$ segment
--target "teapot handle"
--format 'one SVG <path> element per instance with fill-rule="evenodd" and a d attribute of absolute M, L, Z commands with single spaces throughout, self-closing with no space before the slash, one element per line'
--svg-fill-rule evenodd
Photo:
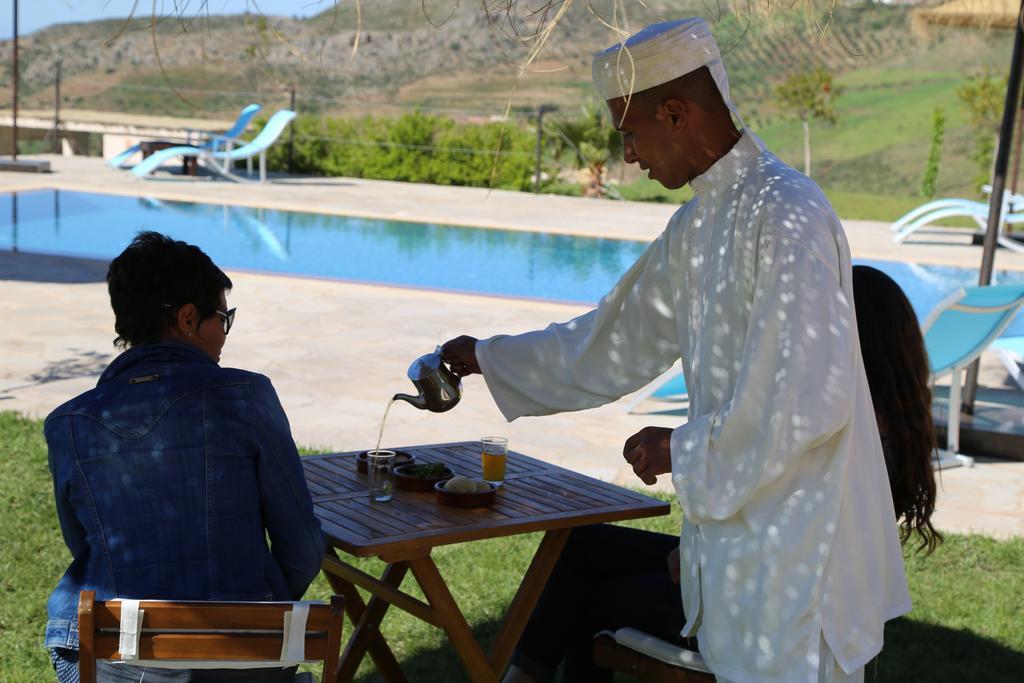
<path fill-rule="evenodd" d="M 462 376 L 455 372 L 453 368 L 448 364 L 442 361 L 439 368 L 444 376 L 453 386 L 457 386 L 461 384 Z"/>

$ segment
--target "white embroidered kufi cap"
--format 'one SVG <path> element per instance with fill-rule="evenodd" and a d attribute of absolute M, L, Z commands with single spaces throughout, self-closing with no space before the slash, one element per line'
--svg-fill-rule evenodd
<path fill-rule="evenodd" d="M 718 47 L 707 23 L 702 18 L 688 18 L 650 25 L 625 40 L 596 54 L 593 59 L 593 80 L 600 95 L 606 100 L 623 97 L 655 87 L 707 65 L 728 109 L 739 119 L 739 115 L 730 99 L 727 77 Z"/>

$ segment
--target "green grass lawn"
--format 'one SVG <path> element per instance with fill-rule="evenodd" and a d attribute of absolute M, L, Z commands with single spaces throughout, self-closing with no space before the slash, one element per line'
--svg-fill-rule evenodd
<path fill-rule="evenodd" d="M 911 615 L 888 624 L 886 650 L 867 670 L 866 680 L 881 683 L 992 681 L 1018 680 L 1024 664 L 1024 540 L 998 542 L 978 536 L 952 536 L 931 558 L 910 558 L 907 567 L 915 607 Z M 47 656 L 40 646 L 45 620 L 45 599 L 70 560 L 56 523 L 41 423 L 0 412 L 0 585 L 0 678 L 4 683 L 52 681 Z M 476 633 L 486 643 L 492 637 L 540 538 L 536 534 L 440 548 L 434 557 Z M 382 628 L 410 680 L 429 683 L 467 680 L 443 633 L 394 609 L 385 618 Z M 676 533 L 680 523 L 678 509 L 672 516 L 642 521 L 636 525 L 668 533 Z M 306 597 L 321 599 L 330 594 L 325 580 L 317 578 Z M 358 680 L 365 682 L 378 680 L 368 658 Z M 370 560 L 358 563 L 364 570 L 380 573 L 382 564 Z M 422 598 L 410 578 L 403 588 Z"/>
<path fill-rule="evenodd" d="M 823 188 L 837 215 L 844 219 L 869 220 L 887 222 L 891 222 L 913 209 L 928 201 L 923 197 L 868 193 L 827 187 Z M 694 196 L 688 185 L 676 190 L 668 190 L 657 182 L 644 177 L 631 183 L 616 187 L 622 199 L 636 201 L 646 201 L 681 205 Z M 977 227 L 969 219 L 946 219 L 935 224 L 944 226 Z M 557 191 L 566 194 L 580 194 L 577 186 L 559 185 Z"/>

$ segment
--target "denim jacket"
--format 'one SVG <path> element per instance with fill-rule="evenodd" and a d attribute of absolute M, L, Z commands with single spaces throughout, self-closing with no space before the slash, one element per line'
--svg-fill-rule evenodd
<path fill-rule="evenodd" d="M 101 375 L 97 387 L 58 407 L 44 424 L 59 524 L 73 560 L 49 599 L 44 647 L 78 648 L 77 605 L 80 590 L 95 589 L 97 599 L 126 598 L 201 600 L 298 600 L 318 572 L 326 547 L 285 413 L 267 376 L 220 367 L 198 348 L 170 341 L 133 347 L 116 358 Z"/>

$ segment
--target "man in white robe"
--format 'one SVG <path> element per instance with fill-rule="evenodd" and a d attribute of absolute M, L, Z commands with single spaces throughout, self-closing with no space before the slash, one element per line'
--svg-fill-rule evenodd
<path fill-rule="evenodd" d="M 649 427 L 627 439 L 623 454 L 646 483 L 669 471 L 684 514 L 679 553 L 685 636 L 696 635 L 701 653 L 720 681 L 862 681 L 864 664 L 881 651 L 884 622 L 911 609 L 881 446 L 859 348 L 851 284 L 851 257 L 841 224 L 817 185 L 775 157 L 736 119 L 717 46 L 702 19 L 657 24 L 594 57 L 594 79 L 624 137 L 624 156 L 671 189 L 690 183 L 695 195 L 593 311 L 543 330 L 482 340 L 462 336 L 445 344 L 444 355 L 458 373 L 481 372 L 496 403 L 506 419 L 590 408 L 613 401 L 646 385 L 681 358 L 690 398 L 689 421 L 673 430 Z"/>

